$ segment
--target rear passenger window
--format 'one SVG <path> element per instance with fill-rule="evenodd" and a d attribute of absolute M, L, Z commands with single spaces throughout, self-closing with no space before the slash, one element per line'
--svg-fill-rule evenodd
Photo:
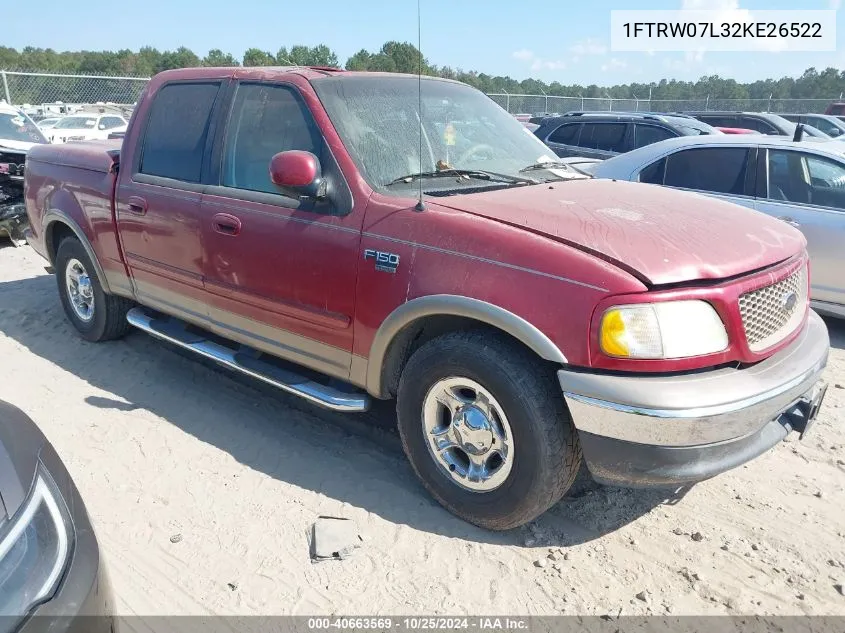
<path fill-rule="evenodd" d="M 635 128 L 634 148 L 640 148 L 667 139 L 676 137 L 677 135 L 669 130 L 658 126 L 637 124 Z"/>
<path fill-rule="evenodd" d="M 714 116 L 703 115 L 695 117 L 699 120 L 715 127 L 738 127 L 737 124 L 736 118 L 731 116 L 720 116 L 718 115 Z"/>
<path fill-rule="evenodd" d="M 668 157 L 665 172 L 664 185 L 727 194 L 742 195 L 745 191 L 745 182 L 748 153 L 748 148 L 698 148 L 680 151 Z"/>
<path fill-rule="evenodd" d="M 148 123 L 145 131 L 144 144 L 139 171 L 144 174 L 169 178 L 194 183 L 200 182 L 203 157 L 211 112 L 220 84 L 211 83 L 169 84 L 160 89 L 154 98 Z"/>
<path fill-rule="evenodd" d="M 759 119 L 755 117 L 739 117 L 739 127 L 750 129 L 766 134 L 778 134 L 778 130 L 773 125 L 762 119 Z"/>
<path fill-rule="evenodd" d="M 577 145 L 578 131 L 581 125 L 580 123 L 570 123 L 558 127 L 549 137 L 547 141 L 562 144 L 573 145 Z"/>
<path fill-rule="evenodd" d="M 626 124 L 608 123 L 585 123 L 578 144 L 582 148 L 593 149 L 616 152 L 623 152 Z"/>
<path fill-rule="evenodd" d="M 667 159 L 663 158 L 643 169 L 639 175 L 639 181 L 644 183 L 657 184 L 662 185 L 664 181 L 666 161 Z"/>

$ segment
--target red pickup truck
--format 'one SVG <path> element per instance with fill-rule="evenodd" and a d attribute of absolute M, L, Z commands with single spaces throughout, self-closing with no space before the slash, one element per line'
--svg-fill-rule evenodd
<path fill-rule="evenodd" d="M 25 200 L 32 229 L 27 240 L 54 268 L 66 316 L 85 339 L 99 341 L 122 337 L 132 326 L 330 409 L 362 412 L 372 399 L 396 399 L 398 426 L 407 456 L 428 491 L 450 511 L 482 527 L 505 530 L 535 518 L 567 493 L 583 460 L 599 482 L 633 486 L 679 486 L 708 478 L 756 457 L 794 431 L 806 432 L 821 403 L 829 344 L 825 323 L 808 307 L 808 260 L 802 235 L 781 221 L 711 198 L 638 183 L 592 180 L 556 157 L 522 125 L 480 92 L 455 81 L 318 68 L 205 68 L 163 72 L 152 80 L 138 103 L 124 139 L 34 147 L 28 157 Z"/>

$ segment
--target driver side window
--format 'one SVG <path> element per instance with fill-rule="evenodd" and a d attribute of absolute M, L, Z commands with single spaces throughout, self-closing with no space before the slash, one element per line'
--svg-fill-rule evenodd
<path fill-rule="evenodd" d="M 306 106 L 291 87 L 280 85 L 256 84 L 243 83 L 238 86 L 225 136 L 222 177 L 222 184 L 227 187 L 267 193 L 280 193 L 269 177 L 269 164 L 272 157 L 281 151 L 298 150 L 310 152 L 321 158 L 322 137 Z"/>

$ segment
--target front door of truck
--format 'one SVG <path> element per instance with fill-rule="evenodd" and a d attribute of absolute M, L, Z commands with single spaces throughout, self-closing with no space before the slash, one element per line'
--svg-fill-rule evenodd
<path fill-rule="evenodd" d="M 221 80 L 166 83 L 153 94 L 148 110 L 138 113 L 140 130 L 135 147 L 126 148 L 131 155 L 122 157 L 122 167 L 116 195 L 117 224 L 125 259 L 130 271 L 137 296 L 141 302 L 195 322 L 206 318 L 204 301 L 201 197 L 204 165 L 209 141 L 209 130 L 221 88 Z"/>
<path fill-rule="evenodd" d="M 207 188 L 202 201 L 202 229 L 205 267 L 204 278 L 210 319 L 219 333 L 264 351 L 336 376 L 347 377 L 351 356 L 355 287 L 363 212 L 353 212 L 352 196 L 300 92 L 292 85 L 243 81 L 236 85 L 225 127 L 214 150 L 215 164 L 219 168 L 213 179 L 218 185 Z M 329 180 L 329 198 L 321 203 L 286 196 L 269 180 L 269 162 L 276 153 L 288 150 L 302 150 L 314 153 L 320 161 L 324 177 Z"/>

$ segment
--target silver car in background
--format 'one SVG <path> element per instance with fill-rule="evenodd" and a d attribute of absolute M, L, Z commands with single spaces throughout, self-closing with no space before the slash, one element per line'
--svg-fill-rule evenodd
<path fill-rule="evenodd" d="M 657 184 L 706 194 L 757 210 L 780 219 L 802 231 L 806 238 L 811 259 L 811 295 L 813 307 L 821 313 L 845 318 L 845 142 L 794 141 L 787 137 L 756 135 L 715 135 L 668 139 L 586 167 L 596 177 Z"/>

